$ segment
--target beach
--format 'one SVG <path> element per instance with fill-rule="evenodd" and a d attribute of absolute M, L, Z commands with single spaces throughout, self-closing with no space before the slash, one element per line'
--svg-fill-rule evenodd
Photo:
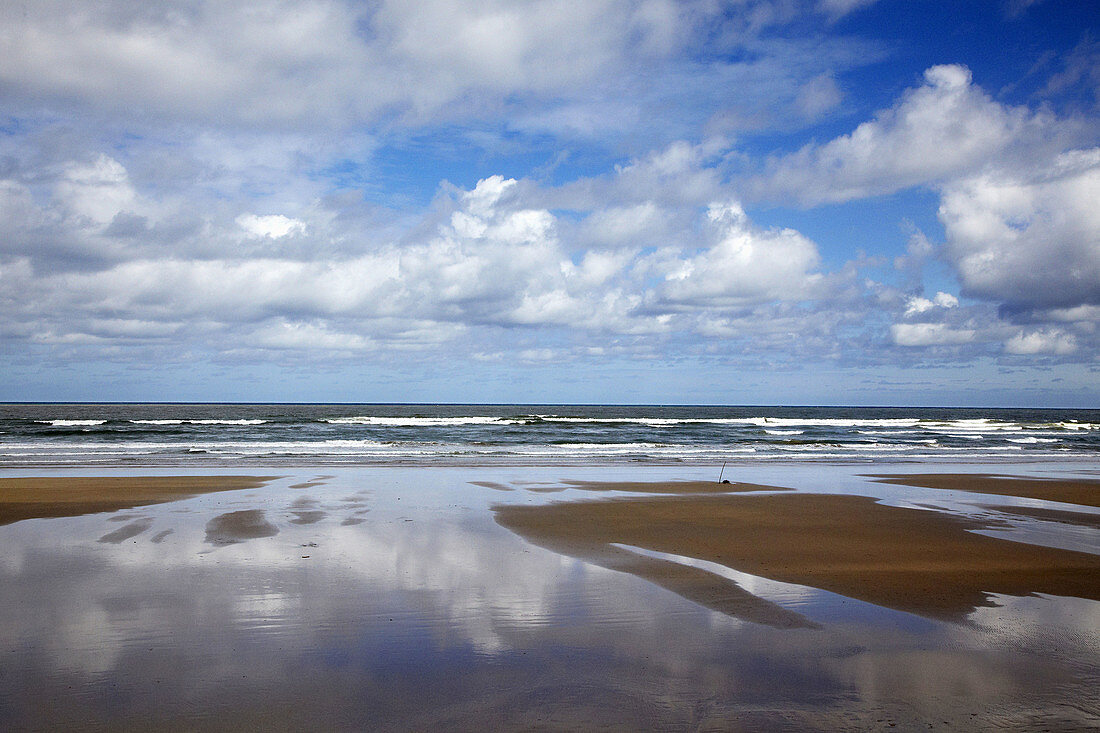
<path fill-rule="evenodd" d="M 0 733 L 31 731 L 1100 731 L 1100 15 L 1095 2 L 806 0 L 357 0 L 8 2 L 0 15 Z"/>
<path fill-rule="evenodd" d="M 427 466 L 287 467 L 228 472 L 151 469 L 1 471 L 0 483 L 9 522 L 1 527 L 0 723 L 7 729 L 74 728 L 592 729 L 775 730 L 1009 728 L 1083 730 L 1099 721 L 1100 546 L 1095 525 L 1097 478 L 1087 464 L 907 465 L 895 472 L 861 464 L 787 463 L 726 467 L 727 485 L 712 478 L 712 466 Z M 1057 502 L 1033 496 L 1039 487 L 1057 492 Z"/>
<path fill-rule="evenodd" d="M 107 512 L 179 500 L 202 493 L 258 488 L 271 477 L 231 476 L 112 476 L 108 477 L 76 477 L 56 478 L 34 477 L 0 478 L 0 525 L 26 519 L 71 516 Z"/>

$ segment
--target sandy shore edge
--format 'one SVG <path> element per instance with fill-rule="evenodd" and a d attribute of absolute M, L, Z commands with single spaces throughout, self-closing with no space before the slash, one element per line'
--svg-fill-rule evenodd
<path fill-rule="evenodd" d="M 1045 547 L 986 536 L 972 532 L 990 526 L 980 521 L 936 511 L 889 506 L 863 496 L 800 493 L 679 495 L 578 500 L 540 505 L 496 504 L 493 509 L 497 522 L 536 545 L 646 578 L 712 608 L 738 617 L 779 626 L 806 625 L 767 607 L 762 599 L 746 599 L 735 583 L 714 574 L 688 571 L 615 547 L 625 545 L 713 562 L 747 573 L 784 582 L 814 587 L 881 606 L 938 619 L 961 621 L 978 607 L 991 605 L 990 594 L 1022 596 L 1040 593 L 1100 600 L 1100 555 Z"/>
<path fill-rule="evenodd" d="M 1007 475 L 953 473 L 922 473 L 918 474 L 866 474 L 865 476 L 881 483 L 916 487 L 1028 498 L 1087 506 L 1100 507 L 1100 480 L 1039 478 Z"/>
<path fill-rule="evenodd" d="M 33 518 L 63 517 L 118 510 L 179 500 L 205 493 L 259 488 L 277 476 L 222 475 L 218 476 L 149 476 L 0 478 L 0 525 Z"/>

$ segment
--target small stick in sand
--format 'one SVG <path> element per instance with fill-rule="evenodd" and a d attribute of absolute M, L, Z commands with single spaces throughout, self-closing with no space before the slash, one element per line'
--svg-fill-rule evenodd
<path fill-rule="evenodd" d="M 726 466 L 726 462 L 723 462 L 721 471 L 720 472 L 719 483 L 730 483 L 727 481 L 723 481 L 724 471 L 724 470 Z"/>

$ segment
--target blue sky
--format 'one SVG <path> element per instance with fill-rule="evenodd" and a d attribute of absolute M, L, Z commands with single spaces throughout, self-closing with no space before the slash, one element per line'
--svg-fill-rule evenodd
<path fill-rule="evenodd" d="M 1093 3 L 1064 1 L 802 0 L 374 1 L 96 3 L 58 1 L 0 6 L 0 400 L 426 401 L 1097 406 L 1100 402 L 1100 16 Z"/>

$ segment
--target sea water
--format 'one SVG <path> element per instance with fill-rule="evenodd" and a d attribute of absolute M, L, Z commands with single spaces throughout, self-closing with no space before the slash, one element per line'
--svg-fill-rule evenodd
<path fill-rule="evenodd" d="M 611 462 L 685 463 L 758 460 L 827 461 L 1095 461 L 1100 455 L 1100 409 L 1052 409 L 687 406 L 343 404 L 14 404 L 0 405 L 0 464 L 8 466 L 163 465 L 339 464 L 518 465 L 580 465 Z"/>

